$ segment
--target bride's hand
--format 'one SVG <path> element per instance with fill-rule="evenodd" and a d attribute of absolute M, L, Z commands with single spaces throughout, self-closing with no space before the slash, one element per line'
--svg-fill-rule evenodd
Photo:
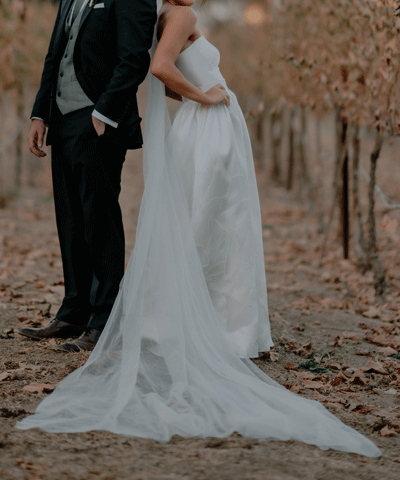
<path fill-rule="evenodd" d="M 229 95 L 226 90 L 224 86 L 219 84 L 210 89 L 205 93 L 206 99 L 204 104 L 210 106 L 217 105 L 223 102 L 228 108 L 230 104 L 230 100 Z"/>

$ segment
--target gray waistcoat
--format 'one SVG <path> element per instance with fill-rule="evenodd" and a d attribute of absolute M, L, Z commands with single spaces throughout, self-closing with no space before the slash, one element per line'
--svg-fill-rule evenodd
<path fill-rule="evenodd" d="M 83 8 L 76 17 L 74 22 L 70 28 L 66 22 L 65 30 L 68 37 L 68 42 L 62 59 L 60 65 L 58 76 L 56 99 L 57 104 L 62 114 L 64 115 L 80 109 L 86 107 L 94 105 L 82 89 L 76 77 L 73 61 L 73 57 L 75 45 L 79 30 L 80 22 L 84 10 Z"/>

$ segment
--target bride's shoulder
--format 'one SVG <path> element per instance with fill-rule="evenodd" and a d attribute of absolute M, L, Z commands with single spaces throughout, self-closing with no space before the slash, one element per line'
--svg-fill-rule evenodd
<path fill-rule="evenodd" d="M 165 13 L 165 21 L 184 22 L 197 22 L 197 15 L 195 11 L 189 6 L 177 5 L 171 5 Z"/>
<path fill-rule="evenodd" d="M 167 8 L 163 9 L 160 13 L 158 23 L 157 37 L 159 41 L 165 30 L 175 35 L 179 32 L 185 35 L 195 30 L 197 22 L 197 15 L 191 7 L 174 5 L 169 4 Z"/>

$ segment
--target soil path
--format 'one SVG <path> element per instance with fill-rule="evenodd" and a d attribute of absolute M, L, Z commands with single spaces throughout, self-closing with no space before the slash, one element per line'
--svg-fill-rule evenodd
<path fill-rule="evenodd" d="M 351 262 L 340 261 L 340 245 L 334 237 L 329 245 L 329 253 L 321 268 L 318 262 L 318 227 L 299 203 L 296 197 L 268 184 L 259 176 L 264 228 L 264 239 L 272 332 L 276 346 L 273 351 L 256 362 L 268 375 L 301 395 L 318 400 L 341 419 L 373 440 L 384 452 L 380 459 L 369 459 L 356 455 L 322 450 L 297 442 L 264 442 L 233 435 L 226 439 L 184 439 L 177 437 L 167 444 L 125 437 L 104 432 L 77 434 L 48 434 L 39 430 L 19 431 L 14 428 L 16 421 L 33 412 L 38 404 L 59 381 L 85 361 L 85 354 L 58 354 L 54 349 L 56 341 L 34 342 L 15 334 L 22 324 L 42 325 L 55 313 L 62 298 L 62 271 L 51 196 L 48 188 L 26 191 L 8 208 L 0 211 L 0 334 L 0 477 L 5 480 L 30 479 L 136 479 L 172 480 L 316 479 L 343 480 L 366 479 L 398 480 L 400 472 L 400 378 L 398 288 L 399 275 L 392 275 L 388 296 L 383 304 L 375 301 L 370 276 L 359 275 Z M 121 198 L 127 235 L 127 255 L 132 249 L 143 186 L 140 152 L 130 153 L 125 165 Z M 399 231 L 391 225 L 385 238 L 383 261 L 394 268 L 392 245 Z M 38 394 L 23 388 L 37 383 Z"/>

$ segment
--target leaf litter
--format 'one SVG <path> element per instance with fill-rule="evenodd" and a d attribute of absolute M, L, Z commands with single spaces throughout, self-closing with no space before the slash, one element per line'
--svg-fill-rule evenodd
<path fill-rule="evenodd" d="M 0 461 L 0 467 L 12 480 L 34 474 L 39 478 L 97 479 L 102 478 L 164 478 L 167 470 L 175 478 L 214 479 L 233 464 L 229 479 L 264 478 L 270 468 L 284 476 L 290 468 L 291 477 L 298 478 L 299 464 L 311 475 L 318 476 L 323 464 L 315 461 L 316 456 L 324 462 L 324 478 L 334 478 L 339 470 L 343 480 L 353 480 L 361 467 L 367 478 L 397 479 L 400 432 L 400 296 L 395 294 L 400 284 L 395 274 L 389 281 L 390 291 L 383 302 L 374 296 L 371 275 L 359 273 L 352 261 L 341 261 L 340 243 L 334 238 L 321 267 L 316 260 L 319 245 L 318 226 L 299 204 L 288 197 L 282 198 L 282 191 L 269 186 L 260 188 L 264 223 L 272 226 L 264 242 L 270 303 L 272 331 L 275 347 L 254 362 L 275 380 L 297 394 L 320 402 L 345 422 L 371 438 L 384 452 L 384 459 L 365 459 L 338 452 L 324 452 L 299 442 L 265 442 L 242 438 L 235 434 L 225 440 L 173 438 L 166 446 L 153 441 L 133 439 L 104 432 L 54 436 L 40 431 L 18 431 L 14 429 L 15 421 L 32 412 L 40 400 L 50 393 L 63 378 L 86 361 L 87 354 L 60 355 L 56 350 L 58 340 L 34 342 L 15 333 L 23 326 L 43 326 L 53 317 L 62 299 L 61 263 L 51 205 L 44 204 L 43 197 L 23 198 L 0 213 L 0 225 L 3 230 L 1 257 L 5 269 L 0 274 L 0 301 L 5 307 L 0 332 L 13 329 L 12 338 L 1 339 L 0 366 L 0 419 L 2 423 L 1 443 L 7 446 Z M 124 189 L 140 192 L 138 162 L 132 162 L 127 168 Z M 400 270 L 399 259 L 384 241 L 380 245 L 384 264 Z M 125 216 L 132 224 L 132 193 L 122 201 Z M 43 212 L 39 220 L 25 215 L 35 206 Z M 128 246 L 132 247 L 135 227 L 128 227 Z M 238 463 L 232 464 L 232 453 Z"/>

